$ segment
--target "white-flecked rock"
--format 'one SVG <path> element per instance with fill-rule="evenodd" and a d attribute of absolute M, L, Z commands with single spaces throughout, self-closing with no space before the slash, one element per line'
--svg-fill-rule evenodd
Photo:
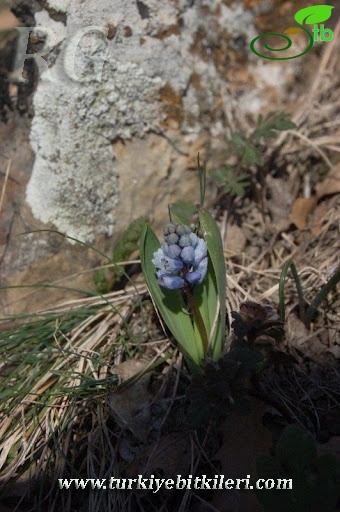
<path fill-rule="evenodd" d="M 222 0 L 204 1 L 179 0 L 175 1 L 139 0 L 132 2 L 117 0 L 72 0 L 49 0 L 50 7 L 67 15 L 64 40 L 48 57 L 49 70 L 42 74 L 34 99 L 35 114 L 31 131 L 31 143 L 36 156 L 33 171 L 27 187 L 27 200 L 35 217 L 45 223 L 52 222 L 60 231 L 84 241 L 92 241 L 100 234 L 112 235 L 114 229 L 121 230 L 135 217 L 152 215 L 157 211 L 157 220 L 163 221 L 167 213 L 167 202 L 182 198 L 197 200 L 197 177 L 193 170 L 199 149 L 211 148 L 224 143 L 228 127 L 227 102 L 228 78 L 241 50 L 252 68 L 255 86 L 257 65 L 265 66 L 249 49 L 249 43 L 256 34 L 253 21 L 258 10 L 245 10 L 239 1 L 227 7 Z M 238 93 L 239 107 L 245 111 L 251 108 L 256 112 L 266 104 L 266 92 L 262 97 L 251 96 L 251 90 L 245 87 Z M 36 14 L 37 25 L 48 25 L 53 31 L 56 22 L 48 19 L 46 11 Z M 293 69 L 293 64 L 288 63 L 286 69 Z M 242 49 L 235 46 L 235 37 Z"/>

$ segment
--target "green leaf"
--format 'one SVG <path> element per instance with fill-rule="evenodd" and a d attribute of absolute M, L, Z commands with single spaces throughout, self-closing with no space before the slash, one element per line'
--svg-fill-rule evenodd
<path fill-rule="evenodd" d="M 208 266 L 208 270 L 205 278 L 201 284 L 194 287 L 193 294 L 197 305 L 203 320 L 208 339 L 208 353 L 205 355 L 210 355 L 209 347 L 212 345 L 214 338 L 214 333 L 212 332 L 214 324 L 214 320 L 216 315 L 216 311 L 218 307 L 218 293 L 216 281 L 214 274 L 214 269 L 210 258 L 209 257 Z"/>
<path fill-rule="evenodd" d="M 231 135 L 232 147 L 233 152 L 237 154 L 243 154 L 246 147 L 248 143 L 246 139 L 241 134 L 237 132 L 233 132 Z"/>
<path fill-rule="evenodd" d="M 253 145 L 249 144 L 245 147 L 245 149 L 242 158 L 242 163 L 253 164 L 258 165 L 258 166 L 262 165 L 262 161 L 261 148 L 259 148 Z"/>
<path fill-rule="evenodd" d="M 246 343 L 242 340 L 237 339 L 232 343 L 231 348 L 228 354 L 232 360 L 242 363 L 243 367 L 252 372 L 259 368 L 259 364 L 263 362 L 264 358 L 260 351 L 249 348 Z"/>
<path fill-rule="evenodd" d="M 220 183 L 224 185 L 223 190 L 228 194 L 234 194 L 239 197 L 243 197 L 247 188 L 249 187 L 250 183 L 249 177 L 248 173 L 238 171 L 235 166 L 227 165 L 220 168 L 215 169 L 210 172 L 211 177 Z"/>
<path fill-rule="evenodd" d="M 260 149 L 250 142 L 239 133 L 235 132 L 236 133 L 232 133 L 231 137 L 233 144 L 233 151 L 236 153 L 241 155 L 241 161 L 244 163 L 248 163 L 252 164 L 261 165 L 262 161 Z"/>
<path fill-rule="evenodd" d="M 234 174 L 235 172 L 235 167 L 226 165 L 219 168 L 211 170 L 210 172 L 210 176 L 215 180 L 219 182 L 224 183 L 229 177 L 229 176 Z"/>
<path fill-rule="evenodd" d="M 327 20 L 331 17 L 333 6 L 324 4 L 326 5 L 320 5 L 310 6 L 302 9 L 297 12 L 294 17 L 295 21 L 300 24 L 315 24 L 323 22 Z"/>
<path fill-rule="evenodd" d="M 172 204 L 171 205 L 171 212 L 172 214 L 180 223 L 185 224 L 190 224 L 193 214 L 196 213 L 196 206 L 191 202 L 183 200 L 179 200 Z"/>
<path fill-rule="evenodd" d="M 141 262 L 142 268 L 149 291 L 154 303 L 166 325 L 177 341 L 188 363 L 193 362 L 196 367 L 200 366 L 204 356 L 203 346 L 199 336 L 195 332 L 190 316 L 187 311 L 185 303 L 180 290 L 169 290 L 160 286 L 157 280 L 155 268 L 152 263 L 153 255 L 160 246 L 160 244 L 157 237 L 149 225 L 145 224 L 142 231 L 140 246 Z"/>
<path fill-rule="evenodd" d="M 211 263 L 208 269 L 207 277 L 199 287 L 194 291 L 194 295 L 198 303 L 207 330 L 211 355 L 213 360 L 217 360 L 223 349 L 225 338 L 226 297 L 226 272 L 222 241 L 220 231 L 213 217 L 203 207 L 199 207 L 198 211 L 199 217 L 199 221 L 208 250 L 209 258 Z M 201 293 L 201 302 L 199 297 Z"/>
<path fill-rule="evenodd" d="M 259 115 L 257 123 L 257 127 L 254 131 L 253 135 L 255 136 L 256 140 L 260 140 L 261 138 L 268 139 L 273 138 L 277 136 L 277 131 L 283 131 L 289 129 L 295 128 L 295 124 L 289 120 L 289 115 L 283 112 L 276 113 L 271 111 L 264 119 L 262 115 Z"/>
<path fill-rule="evenodd" d="M 239 197 L 243 197 L 245 195 L 246 189 L 250 186 L 250 182 L 247 175 L 245 173 L 241 173 L 234 182 L 232 182 L 224 187 L 224 190 L 228 193 L 233 193 L 237 196 Z"/>

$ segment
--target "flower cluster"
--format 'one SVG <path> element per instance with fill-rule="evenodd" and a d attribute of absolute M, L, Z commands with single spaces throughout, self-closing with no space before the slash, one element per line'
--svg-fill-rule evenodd
<path fill-rule="evenodd" d="M 157 272 L 158 283 L 163 287 L 170 289 L 179 289 L 184 287 L 186 281 L 191 284 L 201 284 L 207 272 L 208 260 L 206 242 L 195 234 L 188 226 L 177 223 L 172 223 L 164 226 L 164 237 L 165 243 L 154 253 L 152 261 L 153 265 L 158 269 Z"/>

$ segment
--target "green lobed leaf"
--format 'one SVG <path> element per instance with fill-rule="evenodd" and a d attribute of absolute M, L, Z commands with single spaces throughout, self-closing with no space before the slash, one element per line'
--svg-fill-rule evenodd
<path fill-rule="evenodd" d="M 202 229 L 204 238 L 207 244 L 210 263 L 206 279 L 203 282 L 194 292 L 197 301 L 199 298 L 199 294 L 202 293 L 202 299 L 199 303 L 200 310 L 205 324 L 210 342 L 210 354 L 213 360 L 217 360 L 221 354 L 224 345 L 225 337 L 226 295 L 226 272 L 222 241 L 220 231 L 214 219 L 205 208 L 199 206 L 198 211 L 200 225 Z"/>
<path fill-rule="evenodd" d="M 292 121 L 291 123 L 289 114 L 282 112 L 277 113 L 275 112 L 271 112 L 264 118 L 260 113 L 257 123 L 257 128 L 252 132 L 258 142 L 261 138 L 268 139 L 277 137 L 277 132 L 295 128 L 295 125 Z"/>
<path fill-rule="evenodd" d="M 221 182 L 221 184 L 226 182 L 226 181 L 231 179 L 234 174 L 236 173 L 236 169 L 235 166 L 229 165 L 225 165 L 221 167 L 210 171 L 210 176 L 215 180 Z"/>
<path fill-rule="evenodd" d="M 247 144 L 249 145 L 245 146 L 245 150 L 242 157 L 242 162 L 245 163 L 250 164 L 254 164 L 259 166 L 262 165 L 262 161 L 261 148 L 259 148 L 251 144 Z"/>
<path fill-rule="evenodd" d="M 199 333 L 195 333 L 190 315 L 187 311 L 185 303 L 180 290 L 169 290 L 160 286 L 157 280 L 155 267 L 152 263 L 153 255 L 160 246 L 159 241 L 149 224 L 145 224 L 141 236 L 140 251 L 142 268 L 149 291 L 154 303 L 166 325 L 177 341 L 186 358 L 190 366 L 190 360 L 199 368 L 204 357 L 203 345 L 200 338 Z"/>
<path fill-rule="evenodd" d="M 224 185 L 223 190 L 228 194 L 234 194 L 240 197 L 243 197 L 247 188 L 249 187 L 250 183 L 249 174 L 245 172 L 238 170 L 235 165 L 226 165 L 219 168 L 215 169 L 210 172 L 210 176 L 217 181 L 219 185 Z"/>
<path fill-rule="evenodd" d="M 238 176 L 234 183 L 230 183 L 230 185 L 225 185 L 224 190 L 228 193 L 232 192 L 233 193 L 237 196 L 239 197 L 243 197 L 245 195 L 246 189 L 250 186 L 250 182 L 248 178 L 245 174 L 241 174 L 243 175 Z"/>
<path fill-rule="evenodd" d="M 232 148 L 234 153 L 241 155 L 241 162 L 246 163 L 260 165 L 262 164 L 261 152 L 261 148 L 257 148 L 250 140 L 248 140 L 239 133 L 233 132 L 231 137 L 233 144 Z"/>

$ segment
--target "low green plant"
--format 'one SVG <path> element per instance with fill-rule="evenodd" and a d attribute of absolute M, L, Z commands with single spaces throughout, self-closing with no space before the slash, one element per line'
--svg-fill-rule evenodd
<path fill-rule="evenodd" d="M 315 442 L 311 435 L 296 425 L 289 425 L 284 430 L 277 444 L 274 456 L 263 456 L 256 458 L 257 477 L 277 485 L 280 481 L 280 488 L 265 488 L 262 481 L 262 490 L 257 489 L 256 494 L 265 512 L 334 512 L 339 489 L 339 472 L 336 457 L 331 454 L 318 456 Z"/>
<path fill-rule="evenodd" d="M 335 289 L 340 280 L 340 267 L 337 268 L 327 282 L 323 285 L 310 304 L 308 305 L 304 298 L 300 279 L 295 265 L 292 259 L 288 259 L 285 263 L 282 268 L 279 284 L 280 315 L 280 321 L 285 322 L 285 287 L 286 277 L 289 270 L 290 269 L 292 273 L 297 290 L 299 307 L 299 316 L 308 329 L 311 322 L 315 316 L 318 308 L 321 303 L 332 290 Z"/>
<path fill-rule="evenodd" d="M 224 344 L 225 337 L 226 293 L 226 273 L 221 235 L 216 222 L 204 207 L 205 183 L 206 173 L 199 163 L 200 191 L 200 203 L 197 207 L 198 222 L 193 230 L 176 217 L 173 222 L 174 211 L 169 209 L 171 223 L 164 228 L 165 242 L 161 248 L 157 237 L 149 224 L 145 224 L 141 238 L 140 248 L 142 269 L 153 301 L 162 319 L 175 338 L 192 371 L 200 371 L 204 360 L 210 356 L 215 362 L 220 357 Z"/>
<path fill-rule="evenodd" d="M 249 412 L 249 395 L 251 378 L 257 376 L 267 367 L 278 364 L 283 365 L 292 364 L 292 358 L 288 355 L 275 348 L 275 343 L 283 338 L 283 325 L 275 311 L 269 305 L 265 306 L 248 300 L 240 304 L 239 311 L 232 311 L 231 315 L 234 320 L 231 325 L 232 332 L 229 350 L 225 351 L 217 361 L 209 360 L 204 361 L 202 372 L 193 374 L 186 392 L 186 397 L 188 405 L 187 420 L 190 425 L 196 427 L 213 421 L 218 422 L 232 412 L 232 410 L 237 410 L 243 414 Z"/>
<path fill-rule="evenodd" d="M 125 266 L 119 263 L 125 262 L 130 258 L 136 250 L 136 246 L 141 234 L 146 219 L 138 218 L 130 223 L 118 239 L 115 244 L 112 250 L 112 258 L 109 259 L 110 263 L 110 268 L 101 268 L 96 270 L 94 276 L 94 281 L 97 291 L 101 293 L 107 293 L 113 288 L 116 283 L 125 273 Z"/>
<path fill-rule="evenodd" d="M 248 410 L 248 396 L 247 381 L 249 377 L 248 363 L 254 368 L 260 359 L 259 355 L 248 351 L 242 362 L 234 358 L 235 352 L 229 352 L 220 357 L 218 361 L 208 360 L 205 361 L 201 373 L 194 373 L 191 377 L 190 383 L 186 390 L 187 410 L 187 422 L 191 427 L 196 428 L 214 422 L 218 423 L 235 409 L 244 412 Z M 250 358 L 257 357 L 256 361 Z"/>
<path fill-rule="evenodd" d="M 277 137 L 278 132 L 296 127 L 289 119 L 289 115 L 283 112 L 276 113 L 271 111 L 266 117 L 259 115 L 256 128 L 247 136 L 238 132 L 231 133 L 230 149 L 231 153 L 235 158 L 235 163 L 221 166 L 220 168 L 214 169 L 210 172 L 211 176 L 217 183 L 222 188 L 223 192 L 233 196 L 243 197 L 251 185 L 255 185 L 255 180 L 262 185 L 264 184 L 264 160 L 263 156 L 266 148 L 266 142 L 271 139 Z M 251 166 L 255 166 L 256 172 L 251 172 Z"/>

